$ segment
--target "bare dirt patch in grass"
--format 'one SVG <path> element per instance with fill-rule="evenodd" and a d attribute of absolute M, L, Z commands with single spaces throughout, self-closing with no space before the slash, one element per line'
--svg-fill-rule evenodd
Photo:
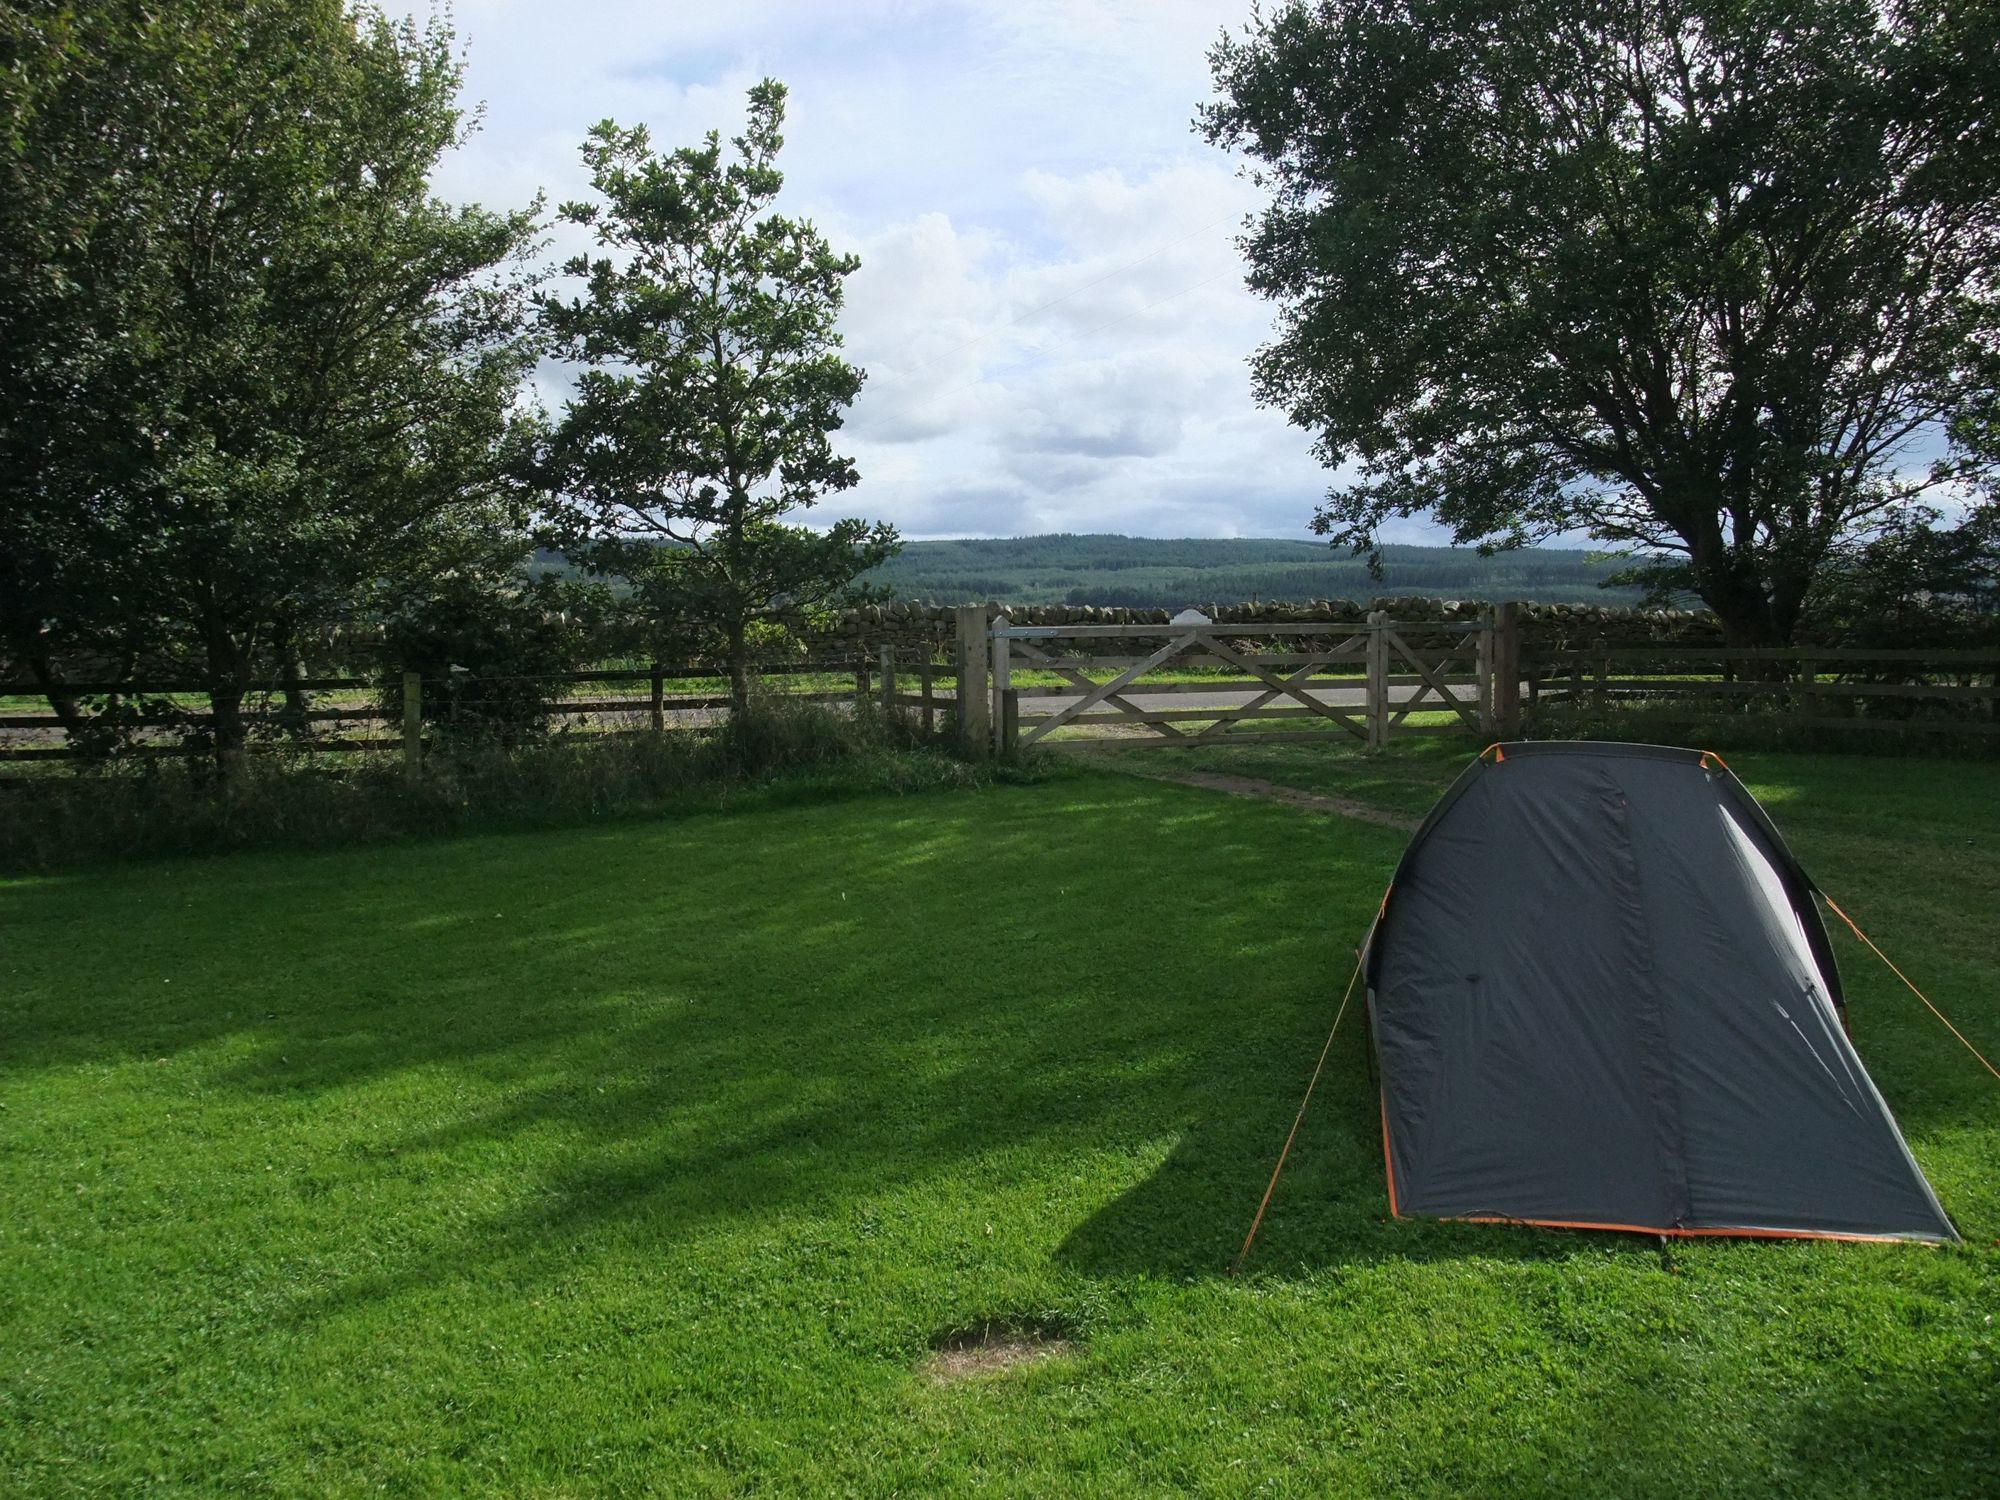
<path fill-rule="evenodd" d="M 1061 1328 L 1048 1324 L 1009 1322 L 990 1322 L 945 1333 L 932 1341 L 932 1351 L 921 1365 L 921 1372 L 934 1382 L 945 1384 L 991 1376 L 1072 1353 L 1076 1346 Z"/>
<path fill-rule="evenodd" d="M 1190 770 L 1157 770 L 1121 767 L 1133 774 L 1241 796 L 1254 797 L 1403 830 L 1414 830 L 1421 820 L 1351 799 L 1284 786 L 1265 780 L 1235 774 Z"/>

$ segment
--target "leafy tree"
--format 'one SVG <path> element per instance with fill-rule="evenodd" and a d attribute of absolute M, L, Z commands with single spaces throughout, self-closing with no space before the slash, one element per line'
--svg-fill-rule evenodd
<path fill-rule="evenodd" d="M 831 443 L 865 376 L 841 357 L 837 320 L 844 282 L 859 260 L 835 253 L 811 223 L 771 211 L 783 179 L 776 166 L 786 90 L 767 79 L 749 90 L 748 125 L 728 160 L 714 131 L 698 146 L 656 155 L 646 129 L 602 122 L 582 149 L 601 203 L 564 203 L 562 218 L 593 230 L 601 256 L 579 255 L 564 270 L 586 282 L 580 297 L 541 299 L 542 322 L 558 352 L 585 366 L 547 450 L 543 482 L 564 497 L 557 511 L 566 550 L 599 572 L 626 577 L 666 618 L 680 613 L 711 624 L 722 638 L 736 706 L 745 706 L 756 624 L 831 604 L 866 570 L 897 550 L 892 527 L 845 518 L 819 533 L 783 519 L 858 481 L 854 463 Z"/>
<path fill-rule="evenodd" d="M 1199 121 L 1210 141 L 1248 152 L 1274 197 L 1243 241 L 1253 288 L 1281 304 L 1278 336 L 1254 360 L 1257 392 L 1313 432 L 1328 467 L 1355 464 L 1358 479 L 1331 492 L 1315 524 L 1358 548 L 1389 518 L 1430 511 L 1463 541 L 1503 547 L 1577 527 L 1658 557 L 1651 581 L 1698 592 L 1738 643 L 1788 640 L 1824 561 L 1925 495 L 1947 495 L 1993 473 L 1994 451 L 1963 439 L 2000 390 L 2000 194 L 2000 12 L 1941 0 L 1539 0 L 1498 10 L 1450 0 L 1293 0 L 1210 53 L 1219 96 Z"/>
<path fill-rule="evenodd" d="M 382 705 L 392 722 L 404 715 L 402 673 L 415 672 L 424 680 L 420 710 L 436 741 L 514 746 L 546 736 L 565 692 L 561 675 L 582 669 L 592 655 L 597 625 L 607 603 L 602 587 L 553 577 L 526 580 L 516 568 L 501 568 L 489 573 L 465 570 L 404 593 L 386 615 Z"/>
<path fill-rule="evenodd" d="M 1858 644 L 1892 647 L 1920 647 L 1956 642 L 1973 646 L 2000 642 L 2000 506 L 1989 503 L 1971 508 L 1954 526 L 1939 525 L 1943 517 L 1932 507 L 1916 507 L 1899 515 L 1873 535 L 1837 550 L 1817 577 L 1808 603 L 1807 620 L 1815 633 Z"/>
<path fill-rule="evenodd" d="M 89 646 L 98 652 L 95 676 L 111 676 L 126 643 L 115 625 L 119 591 L 106 579 L 117 553 L 103 547 L 93 516 L 107 489 L 130 481 L 142 460 L 126 417 L 141 359 L 121 337 L 140 292 L 146 223 L 160 215 L 156 180 L 131 168 L 145 157 L 139 142 L 158 131 L 171 64 L 161 43 L 141 40 L 147 25 L 136 7 L 0 3 L 0 134 L 8 148 L 0 160 L 0 453 L 0 643 L 40 680 L 65 723 L 82 728 L 82 709 L 60 686 L 57 659 Z"/>
<path fill-rule="evenodd" d="M 54 680 L 62 651 L 98 651 L 202 681 L 213 703 L 216 755 L 226 765 L 244 744 L 244 695 L 290 656 L 302 634 L 365 608 L 383 580 L 409 581 L 520 549 L 525 499 L 508 477 L 527 434 L 514 406 L 533 351 L 524 331 L 536 215 L 450 207 L 428 196 L 429 171 L 469 128 L 455 101 L 461 73 L 449 32 L 326 0 L 192 0 L 166 8 L 131 0 L 77 0 L 10 8 L 5 35 L 22 64 L 5 120 L 15 145 L 0 206 L 0 332 L 11 398 L 0 441 L 10 472 L 0 551 L 33 585 L 0 620 L 12 645 Z"/>

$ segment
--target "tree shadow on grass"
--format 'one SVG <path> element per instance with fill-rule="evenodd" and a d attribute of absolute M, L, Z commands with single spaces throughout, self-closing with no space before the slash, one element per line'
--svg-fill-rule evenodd
<path fill-rule="evenodd" d="M 336 1188 L 403 1171 L 448 1184 L 498 1153 L 519 1179 L 490 1207 L 337 1294 L 350 1299 L 615 1232 L 670 1249 L 719 1222 L 856 1201 L 1001 1160 L 1013 1149 L 1150 1152 L 1172 1140 L 1165 1161 L 1066 1235 L 1056 1261 L 1087 1276 L 1217 1276 L 1234 1256 L 1293 1114 L 1353 951 L 1401 845 L 1400 835 L 1173 787 L 1107 777 L 958 796 L 875 800 L 350 854 L 220 861 L 0 889 L 0 920 L 23 938 L 26 981 L 3 999 L 9 1066 L 19 1071 L 188 1056 L 212 1098 L 276 1102 L 353 1117 L 318 1170 Z M 1462 1256 L 1544 1259 L 1573 1253 L 1577 1236 L 1509 1228 L 1386 1222 L 1377 1118 L 1360 1029 L 1349 1016 L 1248 1266 L 1252 1275 L 1294 1275 L 1353 1260 Z M 79 973 L 57 940 L 95 927 L 116 932 L 115 962 Z"/>
<path fill-rule="evenodd" d="M 1046 788 L 851 802 L 576 832 L 497 836 L 415 848 L 160 867 L 0 890 L 0 916 L 51 935 L 85 912 L 118 928 L 119 961 L 87 985 L 52 959 L 30 981 L 7 1026 L 11 1065 L 28 1070 L 188 1057 L 208 1098 L 290 1103 L 311 1127 L 329 1109 L 351 1123 L 314 1142 L 332 1190 L 408 1173 L 447 1183 L 499 1152 L 520 1174 L 498 1205 L 335 1294 L 358 1299 L 616 1230 L 664 1248 L 689 1242 L 712 1223 L 872 1197 L 1029 1148 L 1086 1151 L 1161 1140 L 1193 1120 L 1242 1119 L 1213 1175 L 1220 1225 L 1239 1220 L 1238 1200 L 1290 1112 L 1302 1033 L 1312 1031 L 1397 853 L 1400 838 L 1179 788 L 1102 776 Z"/>
<path fill-rule="evenodd" d="M 1185 1129 L 1159 1168 L 1075 1228 L 1058 1251 L 1058 1261 L 1086 1275 L 1111 1279 L 1142 1275 L 1189 1279 L 1237 1273 L 1250 1278 L 1303 1276 L 1322 1268 L 1396 1260 L 1423 1261 L 1469 1257 L 1516 1262 L 1562 1259 L 1586 1247 L 1576 1234 L 1525 1227 L 1391 1219 L 1383 1171 L 1375 1088 L 1367 1075 L 1361 1036 L 1338 1040 L 1239 1273 L 1234 1269 L 1297 1108 L 1269 1094 L 1213 1101 L 1220 1109 Z M 1633 1238 L 1634 1253 L 1652 1254 L 1650 1243 Z M 1296 1056 L 1290 1074 L 1303 1073 Z"/>

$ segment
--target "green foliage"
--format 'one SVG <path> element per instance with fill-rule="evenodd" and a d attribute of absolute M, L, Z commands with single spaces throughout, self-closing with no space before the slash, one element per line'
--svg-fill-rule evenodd
<path fill-rule="evenodd" d="M 2000 1127 L 1992 1082 L 1874 962 L 1839 936 L 1859 1049 L 1968 1243 L 1950 1248 L 1696 1241 L 1386 1220 L 1378 1109 L 1355 1012 L 1339 1031 L 1244 1277 L 1224 1275 L 1287 1131 L 1403 835 L 1211 793 L 1099 775 L 903 800 L 883 797 L 321 855 L 227 858 L 1 883 L 0 1256 L 0 1489 L 9 1493 L 745 1495 L 1125 1495 L 1742 1497 L 1991 1496 L 2000 1351 Z M 1732 756 L 1812 870 L 1989 1054 L 2000 1053 L 1988 916 L 2000 903 L 2000 781 L 1992 769 Z M 924 1373 L 936 1342 L 986 1326 L 1062 1333 L 1067 1354 L 953 1384 Z M 1459 758 L 1434 754 L 1433 795 Z"/>
<path fill-rule="evenodd" d="M 8 646 L 52 676 L 66 659 L 89 677 L 137 669 L 200 677 L 216 700 L 218 750 L 227 758 L 242 742 L 241 699 L 310 633 L 368 607 L 383 580 L 407 586 L 515 547 L 526 515 L 512 472 L 527 431 L 513 408 L 533 353 L 523 333 L 535 215 L 454 208 L 428 196 L 428 173 L 469 128 L 455 102 L 460 76 L 449 32 L 329 0 L 204 0 L 164 8 L 116 0 L 8 9 L 13 56 L 5 128 L 14 145 L 0 202 L 0 380 L 10 393 L 0 435 L 10 490 L 0 511 L 0 594 Z"/>
<path fill-rule="evenodd" d="M 1274 198 L 1244 242 L 1253 288 L 1280 303 L 1279 335 L 1255 360 L 1257 392 L 1314 434 L 1327 466 L 1358 465 L 1359 481 L 1335 489 L 1316 524 L 1339 539 L 1366 546 L 1386 518 L 1429 511 L 1465 540 L 1501 546 L 1577 528 L 1673 560 L 1654 581 L 1699 592 L 1739 643 L 1788 640 L 1828 559 L 1919 495 L 1992 478 L 2000 452 L 1989 421 L 2000 390 L 2000 303 L 1989 270 L 2000 256 L 2000 21 L 1992 7 L 1923 0 L 1608 7 L 1551 0 L 1506 9 L 1386 0 L 1287 0 L 1211 53 L 1220 99 L 1202 112 L 1208 138 L 1253 156 Z"/>
<path fill-rule="evenodd" d="M 857 483 L 856 467 L 831 442 L 864 377 L 841 357 L 837 322 L 844 280 L 860 262 L 836 252 L 810 223 L 775 213 L 785 90 L 767 79 L 749 90 L 749 122 L 729 160 L 713 131 L 701 145 L 656 155 L 646 128 L 600 123 L 582 148 L 600 202 L 566 202 L 561 217 L 593 231 L 600 254 L 576 256 L 564 270 L 586 282 L 583 296 L 540 298 L 541 323 L 557 352 L 585 366 L 543 457 L 542 475 L 558 499 L 554 518 L 566 552 L 598 572 L 626 580 L 668 630 L 691 619 L 720 633 L 738 707 L 748 695 L 749 635 L 755 622 L 823 606 L 896 549 L 894 529 L 848 518 L 819 533 L 783 519 Z"/>
<path fill-rule="evenodd" d="M 397 757 L 365 757 L 345 766 L 281 754 L 253 756 L 225 780 L 200 762 L 120 761 L 85 774 L 38 776 L 9 790 L 0 829 L 0 870 L 55 870 L 107 861 L 267 848 L 335 848 L 429 838 L 481 829 L 565 826 L 583 822 L 720 809 L 762 800 L 804 801 L 880 792 L 903 794 L 1045 775 L 1042 764 L 1004 768 L 958 760 L 904 719 L 754 696 L 748 709 L 712 730 L 617 736 L 533 733 L 507 718 L 482 732 L 460 733 L 435 722 L 423 775 L 412 782 Z"/>
<path fill-rule="evenodd" d="M 2000 504 L 1989 502 L 1968 512 L 1956 526 L 1940 526 L 1941 516 L 1925 508 L 1896 518 L 1876 535 L 1838 552 L 1817 578 L 1807 615 L 1817 633 L 1853 643 L 1889 647 L 1991 644 L 2000 640 Z"/>
<path fill-rule="evenodd" d="M 825 767 L 853 757 L 859 745 L 875 738 L 878 726 L 869 715 L 831 712 L 819 705 L 786 703 L 781 697 L 753 697 L 748 711 L 730 716 L 714 733 L 714 748 L 720 762 L 739 774 L 759 775 L 779 767 Z"/>
<path fill-rule="evenodd" d="M 406 601 L 386 622 L 382 700 L 390 722 L 402 721 L 404 672 L 415 672 L 424 680 L 420 703 L 426 729 L 438 744 L 478 740 L 509 746 L 549 733 L 550 716 L 568 687 L 554 676 L 583 669 L 595 640 L 590 630 L 591 592 L 577 585 L 544 578 L 523 587 L 475 574 L 456 574 L 442 580 L 422 597 Z"/>

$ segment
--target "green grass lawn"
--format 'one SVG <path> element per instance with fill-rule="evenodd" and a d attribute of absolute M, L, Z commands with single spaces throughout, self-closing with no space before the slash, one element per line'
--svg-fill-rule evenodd
<path fill-rule="evenodd" d="M 1379 827 L 1099 772 L 1034 785 L 864 799 L 342 853 L 162 863 L 0 885 L 0 1494 L 1150 1494 L 1991 1495 L 2000 1452 L 2000 1087 L 1844 946 L 1860 1047 L 1968 1244 L 1957 1247 L 1695 1242 L 1386 1221 L 1377 1115 L 1358 1024 L 1344 1029 L 1245 1279 L 1225 1276 L 1402 839 Z M 2000 793 L 1990 766 L 1775 756 L 1742 768 L 1814 871 L 1975 1037 L 2000 1049 L 1991 956 Z M 1010 1372 L 945 1384 L 922 1369 L 933 1342 L 986 1322 L 1063 1334 L 1069 1352 Z M 1415 808 L 1454 767 L 1453 747 L 1424 744 L 1323 776 L 1345 793 Z"/>
<path fill-rule="evenodd" d="M 1092 763 L 1144 773 L 1169 774 L 1191 770 L 1245 776 L 1303 790 L 1356 800 L 1413 819 L 1419 819 L 1481 746 L 1463 734 L 1425 734 L 1393 739 L 1387 753 L 1371 756 L 1358 739 L 1331 738 L 1314 744 L 1261 743 L 1234 746 L 1224 741 L 1193 749 L 1148 746 L 1141 749 L 1091 748 Z M 1418 714 L 1411 721 L 1428 727 L 1447 723 L 1446 714 Z M 1310 721 L 1285 720 L 1272 727 L 1297 724 L 1316 731 L 1327 727 Z"/>

